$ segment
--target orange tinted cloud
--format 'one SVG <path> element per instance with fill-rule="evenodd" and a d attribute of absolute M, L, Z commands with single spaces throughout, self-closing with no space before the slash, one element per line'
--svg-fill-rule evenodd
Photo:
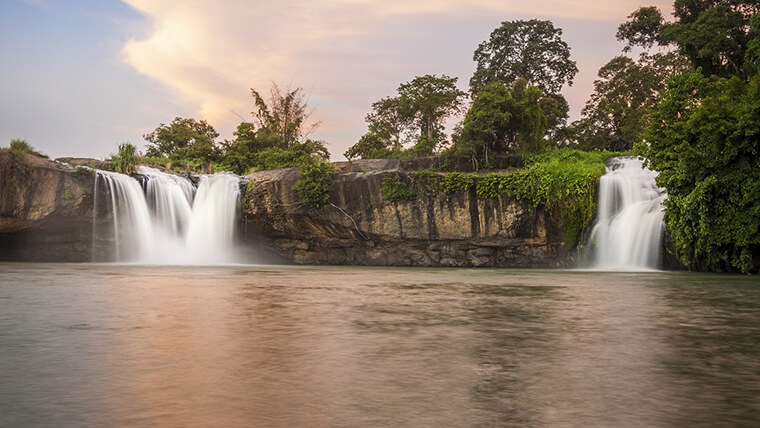
<path fill-rule="evenodd" d="M 200 0 L 179 2 L 171 0 L 123 0 L 152 22 L 152 29 L 141 38 L 129 40 L 123 47 L 124 60 L 138 71 L 170 87 L 179 103 L 197 112 L 197 118 L 207 119 L 227 138 L 240 120 L 238 114 L 246 116 L 251 109 L 249 87 L 265 92 L 273 80 L 282 85 L 302 86 L 311 93 L 316 119 L 323 119 L 322 136 L 327 138 L 334 155 L 339 155 L 360 136 L 364 129 L 363 117 L 372 102 L 381 96 L 390 95 L 398 84 L 421 74 L 454 74 L 461 69 L 460 84 L 465 90 L 471 66 L 471 52 L 494 27 L 485 27 L 475 32 L 463 27 L 456 29 L 471 46 L 465 54 L 452 56 L 450 65 L 441 60 L 427 58 L 431 48 L 424 40 L 451 37 L 452 28 L 415 28 L 414 24 L 394 27 L 395 22 L 413 22 L 416 16 L 460 17 L 470 14 L 499 17 L 498 21 L 536 17 L 543 19 L 579 19 L 620 22 L 640 5 L 640 0 L 606 1 L 586 1 L 552 0 L 537 2 L 493 0 L 383 0 L 264 1 L 220 0 L 212 3 Z M 572 46 L 574 53 L 584 47 Z"/>

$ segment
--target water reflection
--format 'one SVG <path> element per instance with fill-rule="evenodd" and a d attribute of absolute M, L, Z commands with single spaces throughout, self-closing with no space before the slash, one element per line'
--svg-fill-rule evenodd
<path fill-rule="evenodd" d="M 327 426 L 620 426 L 751 425 L 757 422 L 760 406 L 759 321 L 760 291 L 752 278 L 677 274 L 624 274 L 536 271 L 246 267 L 230 268 L 151 268 L 132 266 L 55 265 L 0 265 L 0 373 L 7 374 L 0 387 L 0 425 Z"/>

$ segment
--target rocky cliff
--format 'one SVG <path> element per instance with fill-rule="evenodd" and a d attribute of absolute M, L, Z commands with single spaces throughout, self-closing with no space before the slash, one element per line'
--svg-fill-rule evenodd
<path fill-rule="evenodd" d="M 472 189 L 447 195 L 442 192 L 428 193 L 411 202 L 389 202 L 383 198 L 381 187 L 385 177 L 396 175 L 407 181 L 412 173 L 404 172 L 404 168 L 416 167 L 393 161 L 378 160 L 339 164 L 329 203 L 321 208 L 307 208 L 298 204 L 294 187 L 300 176 L 295 168 L 259 172 L 245 177 L 242 181 L 240 239 L 249 246 L 260 249 L 282 261 L 304 264 L 357 264 L 362 265 L 544 267 L 569 266 L 574 256 L 563 248 L 564 235 L 541 210 L 529 210 L 508 199 L 478 199 Z M 8 150 L 0 150 L 0 260 L 90 262 L 93 252 L 93 202 L 94 171 Z M 98 242 L 98 252 L 107 250 L 108 241 Z M 271 261 L 258 255 L 252 262 Z"/>
<path fill-rule="evenodd" d="M 0 260 L 27 261 L 89 261 L 91 257 L 93 171 L 38 157 L 30 154 L 3 149 L 0 153 Z"/>
<path fill-rule="evenodd" d="M 340 164 L 328 205 L 316 209 L 299 206 L 294 187 L 299 178 L 297 169 L 282 169 L 256 173 L 248 176 L 242 199 L 242 217 L 245 240 L 258 244 L 296 263 L 416 266 L 558 267 L 571 265 L 575 257 L 564 248 L 564 235 L 541 210 L 530 210 L 508 199 L 478 199 L 473 189 L 448 195 L 440 192 L 425 195 L 412 202 L 389 202 L 383 199 L 381 189 L 383 178 L 395 174 L 408 181 L 409 174 L 399 170 L 397 161 L 360 161 L 349 164 Z"/>

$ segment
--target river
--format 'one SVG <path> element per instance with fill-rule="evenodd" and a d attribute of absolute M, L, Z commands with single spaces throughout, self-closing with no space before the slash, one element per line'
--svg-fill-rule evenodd
<path fill-rule="evenodd" d="M 407 427 L 472 426 L 747 426 L 760 424 L 760 281 L 755 277 L 709 275 L 671 272 L 627 273 L 523 270 L 249 266 L 215 267 L 161 267 L 97 264 L 4 264 L 0 264 L 0 426 L 310 426 L 403 426 Z"/>

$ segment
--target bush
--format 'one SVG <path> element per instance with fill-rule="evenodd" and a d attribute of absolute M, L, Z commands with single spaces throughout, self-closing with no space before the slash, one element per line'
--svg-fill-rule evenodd
<path fill-rule="evenodd" d="M 329 162 L 315 158 L 313 161 L 305 165 L 300 168 L 300 178 L 295 187 L 295 191 L 298 196 L 299 203 L 305 206 L 317 208 L 326 204 L 329 200 L 330 193 L 332 189 L 332 178 L 336 171 L 335 166 Z"/>
<path fill-rule="evenodd" d="M 443 177 L 440 182 L 440 187 L 447 196 L 457 192 L 469 190 L 471 188 L 475 185 L 475 179 L 479 176 L 475 173 L 470 173 L 452 172 Z"/>
<path fill-rule="evenodd" d="M 30 154 L 35 156 L 44 158 L 48 158 L 48 156 L 41 153 L 36 150 L 26 141 L 22 139 L 11 139 L 9 148 L 12 152 L 19 153 L 23 153 Z"/>
<path fill-rule="evenodd" d="M 411 183 L 407 183 L 402 180 L 400 175 L 394 174 L 385 177 L 382 182 L 381 189 L 383 199 L 384 199 L 390 202 L 407 202 L 415 200 L 417 195 Z"/>
<path fill-rule="evenodd" d="M 489 174 L 477 183 L 477 193 L 480 198 L 494 198 L 504 194 L 532 208 L 543 207 L 552 219 L 565 230 L 567 249 L 576 247 L 584 229 L 591 225 L 596 209 L 596 188 L 600 178 L 605 172 L 604 161 L 610 157 L 623 154 L 603 151 L 586 152 L 568 149 L 562 149 L 526 159 L 527 167 L 511 174 Z"/>
<path fill-rule="evenodd" d="M 129 143 L 123 143 L 118 145 L 118 153 L 111 156 L 110 163 L 112 169 L 117 172 L 128 174 L 136 172 L 138 161 L 137 150 L 135 146 Z"/>

